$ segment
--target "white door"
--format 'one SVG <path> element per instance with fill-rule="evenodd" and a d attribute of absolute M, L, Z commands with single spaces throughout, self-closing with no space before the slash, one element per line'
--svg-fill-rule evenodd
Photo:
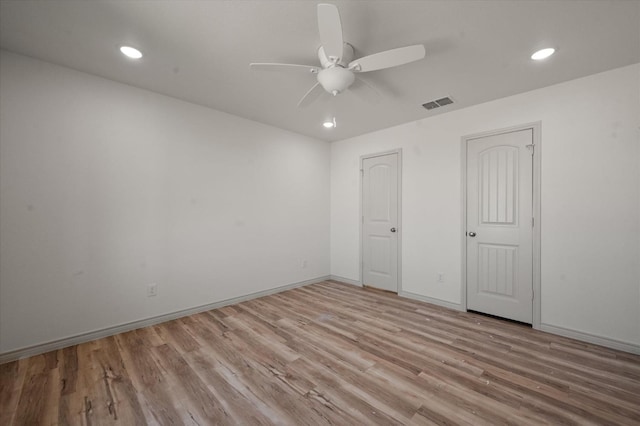
<path fill-rule="evenodd" d="M 532 324 L 533 288 L 532 206 L 533 164 L 533 129 L 524 129 L 511 132 L 468 140 L 467 145 L 467 308 L 472 310 Z"/>
<path fill-rule="evenodd" d="M 394 153 L 375 157 L 363 159 L 362 166 L 362 213 L 362 230 L 363 234 L 362 249 L 363 264 L 362 268 L 363 284 L 369 286 L 394 292 L 398 291 L 398 159 L 398 153 Z"/>

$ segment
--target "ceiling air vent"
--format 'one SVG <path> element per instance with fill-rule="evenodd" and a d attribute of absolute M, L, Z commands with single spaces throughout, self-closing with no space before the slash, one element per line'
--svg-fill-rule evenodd
<path fill-rule="evenodd" d="M 433 101 L 428 102 L 422 105 L 425 109 L 430 110 L 443 106 L 445 106 L 453 103 L 453 102 L 450 97 L 445 97 L 440 99 Z"/>

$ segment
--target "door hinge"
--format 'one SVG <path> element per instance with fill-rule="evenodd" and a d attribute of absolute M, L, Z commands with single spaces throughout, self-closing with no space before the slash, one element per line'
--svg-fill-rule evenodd
<path fill-rule="evenodd" d="M 363 225 L 364 223 L 364 216 L 361 217 L 362 223 Z"/>
<path fill-rule="evenodd" d="M 532 229 L 535 225 L 535 219 L 533 216 L 531 219 L 531 223 Z"/>
<path fill-rule="evenodd" d="M 360 169 L 361 178 L 362 177 L 364 177 L 364 169 Z"/>
<path fill-rule="evenodd" d="M 532 155 L 534 154 L 535 146 L 534 144 L 530 144 L 526 145 L 526 146 L 528 150 L 529 149 Z"/>

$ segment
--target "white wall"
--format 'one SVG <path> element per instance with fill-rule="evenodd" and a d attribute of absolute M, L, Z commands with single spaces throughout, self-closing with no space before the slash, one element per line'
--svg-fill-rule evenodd
<path fill-rule="evenodd" d="M 329 144 L 157 94 L 3 51 L 0 60 L 0 353 L 56 339 L 328 275 L 329 271 Z M 158 282 L 159 296 L 146 298 L 146 285 Z"/>
<path fill-rule="evenodd" d="M 542 120 L 542 323 L 640 345 L 640 65 L 627 67 L 342 141 L 332 145 L 160 95 L 3 51 L 0 61 L 0 353 L 61 338 L 327 275 L 329 271 L 329 217 L 331 240 L 331 275 L 359 281 L 359 156 L 402 147 L 403 151 L 403 287 L 406 291 L 452 303 L 460 303 L 460 136 Z M 159 296 L 146 298 L 146 284 L 159 283 Z M 437 272 L 445 273 L 445 284 L 435 283 Z"/>
<path fill-rule="evenodd" d="M 538 121 L 542 121 L 542 221 L 542 300 L 542 323 L 634 345 L 640 344 L 640 134 L 640 65 L 634 65 L 395 127 L 335 143 L 331 146 L 331 274 L 359 281 L 359 159 L 361 155 L 403 148 L 402 215 L 402 287 L 405 291 L 455 304 L 461 303 L 461 136 Z M 445 284 L 435 283 L 437 271 L 445 274 Z"/>

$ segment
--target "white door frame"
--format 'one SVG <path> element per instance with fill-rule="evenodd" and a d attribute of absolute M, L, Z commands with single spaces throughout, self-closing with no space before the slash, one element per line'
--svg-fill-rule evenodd
<path fill-rule="evenodd" d="M 532 265 L 533 281 L 533 310 L 532 327 L 540 330 L 541 320 L 541 244 L 541 202 L 540 194 L 541 184 L 541 169 L 540 165 L 541 155 L 541 121 L 530 123 L 461 137 L 461 180 L 462 194 L 461 247 L 462 251 L 461 295 L 461 304 L 462 310 L 467 311 L 467 239 L 466 235 L 467 219 L 467 149 L 469 140 L 506 133 L 530 129 L 533 133 L 534 152 L 533 157 L 533 205 L 532 212 L 534 223 L 532 235 L 533 253 Z"/>
<path fill-rule="evenodd" d="M 399 295 L 402 291 L 402 265 L 401 261 L 402 257 L 402 232 L 403 234 L 402 221 L 402 148 L 371 154 L 367 154 L 360 156 L 359 169 L 360 167 L 359 176 L 360 174 L 359 185 L 359 234 L 360 238 L 359 251 L 359 282 L 360 286 L 364 286 L 363 279 L 363 176 L 364 172 L 363 163 L 365 159 L 368 159 L 393 154 L 398 154 L 397 181 L 398 212 L 397 235 L 397 292 Z"/>

